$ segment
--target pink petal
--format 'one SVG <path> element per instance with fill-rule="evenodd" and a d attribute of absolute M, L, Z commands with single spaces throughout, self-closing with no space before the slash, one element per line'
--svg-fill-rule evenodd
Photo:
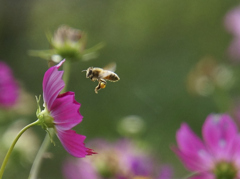
<path fill-rule="evenodd" d="M 224 114 L 222 115 L 209 115 L 206 120 L 203 126 L 203 136 L 207 146 L 208 146 L 211 152 L 215 157 L 218 160 L 222 159 L 231 160 L 231 153 L 230 151 L 232 147 L 233 143 L 233 141 L 237 135 L 237 128 L 235 124 L 229 115 Z"/>
<path fill-rule="evenodd" d="M 60 130 L 57 128 L 56 127 L 57 131 L 57 135 L 63 146 L 69 153 L 75 157 L 77 157 L 81 158 L 87 156 L 85 155 L 90 155 L 95 153 L 90 149 L 85 147 L 84 141 L 86 137 L 82 135 L 78 134 L 73 130 Z"/>
<path fill-rule="evenodd" d="M 163 166 L 162 166 L 160 170 L 160 174 L 158 178 L 159 179 L 169 179 L 173 178 L 173 168 L 171 166 L 165 165 Z"/>
<path fill-rule="evenodd" d="M 63 173 L 65 177 L 65 178 L 70 179 L 99 179 L 99 175 L 96 170 L 96 168 L 95 168 L 90 160 L 86 160 L 89 158 L 86 158 L 82 159 L 68 159 L 64 164 L 63 169 Z"/>
<path fill-rule="evenodd" d="M 199 153 L 201 154 L 195 154 L 183 153 L 182 151 L 175 147 L 171 148 L 180 159 L 183 163 L 186 168 L 191 171 L 205 172 L 206 171 L 210 170 L 213 166 L 213 164 L 210 157 L 209 156 L 209 154 L 202 152 L 202 155 L 200 151 Z M 207 159 L 208 160 L 210 161 L 208 163 Z M 208 158 L 209 157 L 209 160 Z M 202 159 L 203 158 L 205 159 Z"/>
<path fill-rule="evenodd" d="M 186 152 L 196 152 L 200 149 L 198 148 L 204 149 L 206 149 L 205 148 L 200 138 L 193 133 L 193 132 L 188 125 L 184 123 L 184 124 L 181 125 L 181 127 L 177 132 L 177 136 L 176 136 L 179 148 L 183 151 Z"/>
<path fill-rule="evenodd" d="M 58 71 L 58 70 L 62 64 L 63 64 L 65 60 L 63 60 L 57 65 L 52 67 L 47 70 L 44 76 L 43 83 L 43 98 L 45 103 L 45 107 L 46 105 L 47 109 L 50 109 L 54 101 L 57 97 L 61 90 L 64 88 L 65 84 L 63 80 L 62 79 L 63 71 Z"/>
<path fill-rule="evenodd" d="M 212 162 L 212 158 L 204 145 L 200 139 L 200 138 L 195 135 L 192 131 L 187 124 L 182 124 L 180 129 L 177 132 L 177 138 L 178 148 L 180 149 L 175 150 L 175 153 L 182 159 L 185 164 L 190 170 L 199 171 L 206 170 L 212 167 L 213 163 Z"/>
<path fill-rule="evenodd" d="M 239 169 L 240 167 L 240 135 L 237 135 L 234 140 L 233 143 L 233 145 L 230 152 L 232 155 L 232 162 L 233 160 L 235 164 Z"/>
<path fill-rule="evenodd" d="M 233 59 L 232 58 L 233 62 L 239 62 L 240 54 L 240 37 L 235 37 L 232 41 L 228 49 L 229 56 L 230 55 Z"/>
<path fill-rule="evenodd" d="M 74 98 L 74 92 L 67 92 L 58 96 L 56 100 L 54 102 L 50 109 L 51 113 L 51 115 L 54 119 L 55 127 L 56 125 L 58 129 L 63 130 L 68 130 L 72 128 L 81 122 L 83 117 L 82 116 L 79 111 L 81 104 L 77 102 Z"/>
<path fill-rule="evenodd" d="M 240 36 L 240 7 L 236 7 L 238 8 L 235 8 L 228 13 L 225 19 L 225 25 L 226 27 L 230 32 L 236 36 Z"/>
<path fill-rule="evenodd" d="M 12 107 L 15 103 L 16 105 L 17 100 L 19 96 L 19 87 L 18 85 L 14 80 L 13 78 L 12 81 L 8 83 L 2 84 L 0 84 L 0 106 L 2 107 L 6 107 L 4 108 Z"/>
<path fill-rule="evenodd" d="M 0 107 L 4 107 L 6 108 L 11 107 L 16 103 L 19 96 L 19 87 L 15 79 L 14 78 L 11 68 L 5 63 L 0 61 Z"/>

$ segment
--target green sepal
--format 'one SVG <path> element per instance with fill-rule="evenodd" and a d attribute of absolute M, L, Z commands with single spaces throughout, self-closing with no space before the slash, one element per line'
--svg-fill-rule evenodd
<path fill-rule="evenodd" d="M 29 50 L 28 53 L 30 56 L 33 56 L 42 58 L 46 60 L 50 60 L 52 55 L 56 54 L 56 53 L 55 49 L 50 49 L 52 50 Z"/>
<path fill-rule="evenodd" d="M 97 51 L 101 49 L 105 46 L 105 43 L 101 42 L 102 43 L 99 43 L 96 45 L 88 49 L 86 49 L 83 51 L 82 58 L 83 61 L 88 61 L 94 59 L 98 57 L 98 53 Z"/>
<path fill-rule="evenodd" d="M 49 136 L 51 143 L 53 143 L 54 146 L 56 146 L 55 141 L 54 143 L 53 138 L 50 131 L 49 130 L 49 129 L 44 130 L 46 131 Z"/>
<path fill-rule="evenodd" d="M 40 97 L 35 96 L 37 103 L 37 107 L 36 116 L 38 117 L 42 110 L 41 111 L 40 103 L 41 95 L 38 96 Z"/>

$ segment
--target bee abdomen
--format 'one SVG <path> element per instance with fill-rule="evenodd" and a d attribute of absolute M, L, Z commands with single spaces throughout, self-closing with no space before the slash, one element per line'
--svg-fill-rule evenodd
<path fill-rule="evenodd" d="M 117 77 L 119 76 L 117 75 L 113 73 L 114 74 L 111 74 L 105 77 L 105 79 L 110 81 L 114 81 L 114 82 L 119 80 L 121 78 Z"/>

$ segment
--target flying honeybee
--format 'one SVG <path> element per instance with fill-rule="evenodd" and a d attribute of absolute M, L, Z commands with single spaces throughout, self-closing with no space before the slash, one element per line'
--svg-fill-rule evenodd
<path fill-rule="evenodd" d="M 99 90 L 105 88 L 107 83 L 106 80 L 113 82 L 120 80 L 119 76 L 115 73 L 114 72 L 116 68 L 116 64 L 114 63 L 112 63 L 103 68 L 95 67 L 90 67 L 86 70 L 82 70 L 85 71 L 86 71 L 86 78 L 90 78 L 93 81 L 98 81 L 98 84 L 95 89 L 95 93 L 97 94 Z"/>

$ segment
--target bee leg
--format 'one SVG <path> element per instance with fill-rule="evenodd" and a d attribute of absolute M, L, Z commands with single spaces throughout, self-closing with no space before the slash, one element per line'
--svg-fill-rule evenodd
<path fill-rule="evenodd" d="M 91 81 L 96 81 L 96 78 L 92 77 L 90 77 Z"/>
<path fill-rule="evenodd" d="M 98 94 L 98 92 L 101 88 L 102 89 L 106 87 L 106 81 L 102 79 L 100 80 L 99 81 L 99 82 L 95 89 L 95 93 Z"/>
<path fill-rule="evenodd" d="M 98 92 L 101 88 L 100 87 L 100 83 L 96 86 L 95 91 L 95 93 L 98 94 Z"/>

